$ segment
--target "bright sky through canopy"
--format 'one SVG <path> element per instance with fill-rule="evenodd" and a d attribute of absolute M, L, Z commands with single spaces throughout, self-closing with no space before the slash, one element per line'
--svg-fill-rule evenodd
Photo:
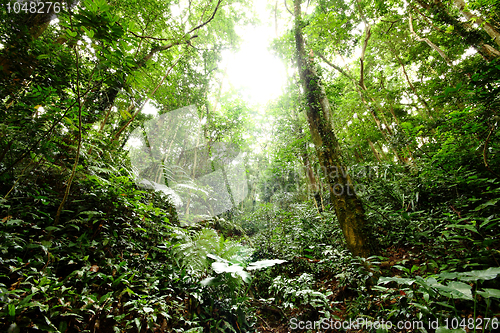
<path fill-rule="evenodd" d="M 272 39 L 275 38 L 275 29 L 270 23 L 269 12 L 266 8 L 266 0 L 254 0 L 255 11 L 259 17 L 261 21 L 258 27 L 244 27 L 238 33 L 243 39 L 240 50 L 234 52 L 227 52 L 223 54 L 223 61 L 221 66 L 227 66 L 226 73 L 225 86 L 227 81 L 234 87 L 242 92 L 242 96 L 244 100 L 250 103 L 265 103 L 279 96 L 286 81 L 286 74 L 285 67 L 281 61 L 272 54 L 268 48 Z"/>

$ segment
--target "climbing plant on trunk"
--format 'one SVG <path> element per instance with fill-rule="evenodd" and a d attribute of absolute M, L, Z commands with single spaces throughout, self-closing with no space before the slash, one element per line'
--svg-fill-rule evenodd
<path fill-rule="evenodd" d="M 368 257 L 374 250 L 373 238 L 369 232 L 362 203 L 355 193 L 352 182 L 342 161 L 340 146 L 334 133 L 330 117 L 330 105 L 320 79 L 311 61 L 308 57 L 305 50 L 305 45 L 302 31 L 301 8 L 300 10 L 301 0 L 294 0 L 295 32 L 295 40 L 297 55 L 297 63 L 301 81 L 306 99 L 306 112 L 312 139 L 317 152 L 319 161 L 329 184 L 330 195 L 335 211 L 349 250 L 356 256 Z"/>

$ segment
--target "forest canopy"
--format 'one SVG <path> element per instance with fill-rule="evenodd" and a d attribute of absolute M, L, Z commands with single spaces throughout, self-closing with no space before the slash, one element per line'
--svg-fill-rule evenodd
<path fill-rule="evenodd" d="M 491 332 L 498 328 L 500 289 L 500 237 L 500 2 L 496 0 L 253 0 L 155 0 L 151 1 L 71 0 L 58 1 L 2 0 L 0 20 L 0 330 L 11 332 L 402 332 Z M 250 100 L 248 91 L 232 82 L 227 59 L 242 49 L 251 27 L 270 31 L 268 50 L 287 74 L 280 94 L 267 101 Z M 247 54 L 246 73 L 261 73 L 259 78 L 240 78 L 255 86 L 268 87 L 278 72 L 261 70 L 277 65 L 260 63 Z"/>

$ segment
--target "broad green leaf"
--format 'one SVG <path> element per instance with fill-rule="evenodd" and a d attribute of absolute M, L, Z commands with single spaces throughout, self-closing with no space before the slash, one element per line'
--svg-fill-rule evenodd
<path fill-rule="evenodd" d="M 107 5 L 106 0 L 96 0 L 95 2 L 99 9 L 100 10 L 104 12 L 108 9 L 109 6 Z"/>
<path fill-rule="evenodd" d="M 216 286 L 221 284 L 221 282 L 220 278 L 216 277 L 210 277 L 206 278 L 199 282 L 204 286 Z"/>
<path fill-rule="evenodd" d="M 497 198 L 490 200 L 487 202 L 483 204 L 482 204 L 475 208 L 475 211 L 481 210 L 489 206 L 494 206 L 500 199 L 500 198 Z"/>
<path fill-rule="evenodd" d="M 439 284 L 432 286 L 437 289 L 443 296 L 455 298 L 468 300 L 472 300 L 471 286 L 461 282 L 452 281 L 447 286 Z"/>
<path fill-rule="evenodd" d="M 378 281 L 378 284 L 386 284 L 390 282 L 395 282 L 399 284 L 401 284 L 412 285 L 415 281 L 415 279 L 406 278 L 396 277 L 380 277 Z"/>
<path fill-rule="evenodd" d="M 453 294 L 457 296 L 462 299 L 465 299 L 472 300 L 471 286 L 462 282 L 454 281 L 448 284 L 449 288 L 453 289 Z"/>
<path fill-rule="evenodd" d="M 220 274 L 221 273 L 233 273 L 241 271 L 243 271 L 243 267 L 242 267 L 238 265 L 228 265 L 227 263 L 221 262 L 214 262 L 213 264 L 212 262 L 212 267 L 216 273 Z"/>
<path fill-rule="evenodd" d="M 102 296 L 101 297 L 99 301 L 99 304 L 103 304 L 104 303 L 112 296 L 113 292 L 109 292 L 104 295 Z"/>
<path fill-rule="evenodd" d="M 187 331 L 183 332 L 186 333 L 201 333 L 203 332 L 203 328 L 201 327 L 194 327 L 196 328 L 192 328 Z"/>
<path fill-rule="evenodd" d="M 274 259 L 272 260 L 263 260 L 255 262 L 250 263 L 247 267 L 246 269 L 249 270 L 255 270 L 263 268 L 269 267 L 286 262 L 286 260 Z"/>
<path fill-rule="evenodd" d="M 90 29 L 90 30 L 83 26 L 82 27 L 83 29 L 87 35 L 91 38 L 93 38 L 94 34 L 94 31 Z"/>
<path fill-rule="evenodd" d="M 491 267 L 485 270 L 472 271 L 468 272 L 460 273 L 461 277 L 459 279 L 463 281 L 467 281 L 490 280 L 496 278 L 499 273 L 500 275 L 500 267 Z"/>
<path fill-rule="evenodd" d="M 225 262 L 228 263 L 228 261 L 224 259 L 219 256 L 215 255 L 211 253 L 207 254 L 207 257 L 214 260 L 221 262 Z"/>
<path fill-rule="evenodd" d="M 409 303 L 416 307 L 422 311 L 427 314 L 430 313 L 430 312 L 427 306 L 417 303 Z"/>
<path fill-rule="evenodd" d="M 139 331 L 140 331 L 141 326 L 141 322 L 140 322 L 139 318 L 134 318 L 134 321 Z"/>
<path fill-rule="evenodd" d="M 247 272 L 243 270 L 241 271 L 236 272 L 236 274 L 238 274 L 242 279 L 245 283 L 249 283 L 251 281 L 251 277 L 250 273 Z"/>
<path fill-rule="evenodd" d="M 477 291 L 477 293 L 485 298 L 496 298 L 500 299 L 500 290 L 498 289 L 487 288 L 483 288 L 483 290 L 479 291 Z"/>
<path fill-rule="evenodd" d="M 439 277 L 443 279 L 454 279 L 460 276 L 460 273 L 454 272 L 444 272 L 439 274 Z"/>
<path fill-rule="evenodd" d="M 8 305 L 8 310 L 9 316 L 14 317 L 15 317 L 15 305 L 11 303 L 9 304 Z"/>
<path fill-rule="evenodd" d="M 45 251 L 49 251 L 47 250 L 51 247 L 52 243 L 51 241 L 43 240 L 41 241 L 41 245 L 44 250 Z"/>
<path fill-rule="evenodd" d="M 475 226 L 467 224 L 449 224 L 451 225 L 447 225 L 444 227 L 449 228 L 463 229 L 468 230 L 476 233 L 480 233 L 477 230 L 477 228 Z"/>
<path fill-rule="evenodd" d="M 393 267 L 402 271 L 409 273 L 410 271 L 409 269 L 403 266 L 399 265 L 394 265 Z"/>

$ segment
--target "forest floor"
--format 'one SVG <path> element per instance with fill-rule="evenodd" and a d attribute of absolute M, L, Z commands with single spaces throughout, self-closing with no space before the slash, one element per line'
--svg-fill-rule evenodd
<path fill-rule="evenodd" d="M 306 307 L 299 307 L 291 309 L 285 312 L 280 311 L 275 308 L 263 307 L 257 310 L 257 316 L 258 320 L 257 327 L 258 332 L 267 333 L 286 333 L 307 331 L 296 328 L 292 329 L 292 318 L 301 318 L 311 316 L 311 309 Z M 396 246 L 392 246 L 384 251 L 384 257 L 388 259 L 379 264 L 380 269 L 384 272 L 384 276 L 400 276 L 402 271 L 394 266 L 402 263 L 406 266 L 423 265 L 428 263 L 429 255 L 433 251 L 423 246 L 410 246 L 406 247 Z M 330 291 L 333 293 L 328 297 L 332 307 L 336 310 L 329 313 L 338 321 L 349 320 L 349 309 L 352 303 L 356 302 L 355 298 L 357 293 L 348 286 L 339 287 L 336 278 L 329 272 L 322 272 L 325 276 L 315 285 L 315 290 Z M 364 329 L 314 329 L 307 332 L 368 332 Z M 397 303 L 396 299 L 387 299 L 385 302 L 375 301 L 372 304 L 380 309 L 387 308 L 393 306 Z M 462 310 L 461 316 L 467 318 L 472 318 L 474 315 L 473 308 Z M 374 297 L 371 288 L 367 289 L 365 297 L 370 298 Z M 416 330 L 408 329 L 401 329 L 396 332 L 416 332 Z M 306 258 L 297 258 L 313 263 L 318 261 Z M 401 297 L 407 296 L 404 291 L 400 291 Z M 434 256 L 434 260 L 443 259 Z M 439 270 L 435 268 L 435 274 Z M 447 253 L 443 253 L 443 258 Z M 318 318 L 311 321 L 319 320 Z M 465 331 L 470 332 L 467 328 Z M 380 320 L 383 318 L 376 318 Z"/>

